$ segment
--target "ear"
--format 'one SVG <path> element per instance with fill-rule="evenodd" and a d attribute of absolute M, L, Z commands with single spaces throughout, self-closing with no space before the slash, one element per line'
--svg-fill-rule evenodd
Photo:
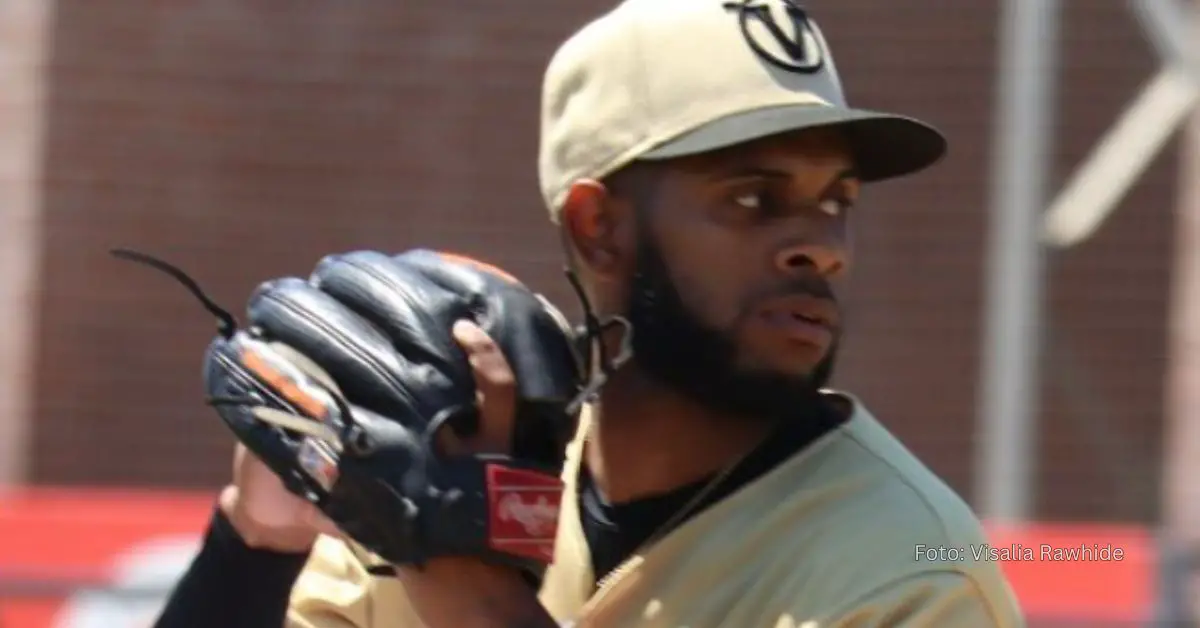
<path fill-rule="evenodd" d="M 572 184 L 562 209 L 561 218 L 562 228 L 578 255 L 581 262 L 599 279 L 613 279 L 621 275 L 632 234 L 631 213 L 623 202 L 611 195 L 603 183 L 593 180 L 581 180 Z"/>

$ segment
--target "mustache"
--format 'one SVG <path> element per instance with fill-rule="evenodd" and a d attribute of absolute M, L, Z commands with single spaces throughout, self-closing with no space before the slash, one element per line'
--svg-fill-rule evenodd
<path fill-rule="evenodd" d="M 743 300 L 743 305 L 738 315 L 739 323 L 752 316 L 764 302 L 791 297 L 804 296 L 828 302 L 839 314 L 842 309 L 831 284 L 824 278 L 816 275 L 793 278 L 785 282 L 769 286 L 750 292 Z"/>
<path fill-rule="evenodd" d="M 803 295 L 831 302 L 836 305 L 840 305 L 837 299 L 831 284 L 824 278 L 818 276 L 797 277 L 784 283 L 771 286 L 755 291 L 748 296 L 746 302 L 750 304 L 756 304 L 766 300 L 790 297 Z"/>

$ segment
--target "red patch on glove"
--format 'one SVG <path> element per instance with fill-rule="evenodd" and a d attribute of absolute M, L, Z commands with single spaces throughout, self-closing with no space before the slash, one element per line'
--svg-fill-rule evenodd
<path fill-rule="evenodd" d="M 534 471 L 489 464 L 486 471 L 489 511 L 489 546 L 496 551 L 549 563 L 553 558 L 557 527 L 564 485 L 558 477 Z"/>

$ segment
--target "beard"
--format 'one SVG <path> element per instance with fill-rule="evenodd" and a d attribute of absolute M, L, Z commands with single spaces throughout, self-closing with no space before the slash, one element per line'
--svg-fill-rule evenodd
<path fill-rule="evenodd" d="M 817 412 L 821 404 L 819 390 L 827 384 L 833 373 L 837 348 L 837 341 L 807 375 L 796 375 L 738 366 L 738 347 L 733 329 L 725 330 L 706 325 L 685 304 L 677 287 L 671 278 L 658 246 L 645 237 L 639 247 L 637 268 L 630 288 L 628 320 L 632 325 L 633 363 L 652 379 L 701 404 L 725 414 L 745 419 L 778 422 Z M 821 298 L 829 297 L 828 291 L 822 291 Z"/>

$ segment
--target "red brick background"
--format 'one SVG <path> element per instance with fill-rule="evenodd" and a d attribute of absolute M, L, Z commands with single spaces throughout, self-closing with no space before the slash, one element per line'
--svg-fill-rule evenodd
<path fill-rule="evenodd" d="M 45 160 L 43 289 L 40 295 L 33 475 L 36 482 L 209 487 L 226 479 L 230 439 L 201 401 L 198 360 L 213 328 L 203 310 L 166 278 L 106 258 L 108 247 L 131 246 L 162 254 L 191 270 L 225 303 L 237 306 L 260 278 L 306 271 L 326 251 L 361 247 L 397 250 L 416 245 L 454 248 L 493 259 L 573 309 L 559 266 L 558 248 L 538 199 L 535 166 L 538 90 L 543 65 L 557 43 L 608 1 L 411 3 L 151 2 L 147 0 L 59 0 L 55 13 Z M 950 136 L 950 159 L 922 177 L 872 188 L 858 214 L 861 262 L 852 304 L 854 327 L 838 381 L 862 396 L 931 466 L 969 496 L 973 438 L 998 16 L 994 0 L 810 1 L 832 44 L 851 100 L 865 107 L 890 108 L 932 120 Z M 1176 189 L 1173 149 L 1153 166 L 1094 241 L 1052 257 L 1038 513 L 1042 518 L 1152 520 L 1157 516 L 1166 286 L 1169 274 L 1171 213 Z M 1052 183 L 1057 188 L 1158 63 L 1121 3 L 1065 2 L 1063 58 Z"/>

